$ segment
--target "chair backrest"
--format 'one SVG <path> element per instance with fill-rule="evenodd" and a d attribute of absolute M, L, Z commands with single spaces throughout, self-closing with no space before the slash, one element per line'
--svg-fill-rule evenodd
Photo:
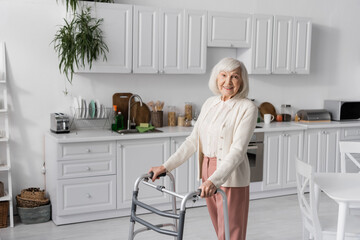
<path fill-rule="evenodd" d="M 322 240 L 322 236 L 321 227 L 317 211 L 317 208 L 315 200 L 314 183 L 314 172 L 312 166 L 304 162 L 297 158 L 296 161 L 296 175 L 297 189 L 298 199 L 302 216 L 303 224 L 304 228 L 311 234 L 315 237 L 315 240 Z M 309 195 L 306 194 L 307 191 L 309 191 Z"/>
<path fill-rule="evenodd" d="M 358 168 L 360 174 L 360 159 L 356 159 L 354 156 L 354 154 L 360 154 L 360 140 L 359 142 L 353 141 L 355 142 L 347 141 L 341 141 L 339 142 L 340 148 L 341 162 L 340 169 L 342 173 L 348 172 L 347 171 L 346 162 L 346 158 L 350 159 L 354 165 Z"/>

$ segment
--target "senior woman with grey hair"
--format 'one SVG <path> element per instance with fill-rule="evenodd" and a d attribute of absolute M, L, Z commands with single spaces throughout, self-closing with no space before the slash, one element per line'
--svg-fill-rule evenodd
<path fill-rule="evenodd" d="M 199 175 L 202 179 L 201 197 L 206 198 L 209 213 L 219 240 L 225 239 L 225 235 L 222 202 L 220 194 L 213 195 L 219 186 L 226 193 L 228 200 L 230 231 L 231 240 L 245 240 L 248 216 L 249 200 L 250 169 L 247 154 L 247 147 L 255 127 L 258 111 L 256 106 L 247 97 L 249 90 L 248 72 L 242 62 L 232 58 L 224 58 L 213 67 L 209 82 L 209 88 L 216 96 L 210 97 L 203 105 L 200 114 L 191 134 L 175 153 L 161 166 L 150 168 L 154 173 L 152 180 L 157 179 L 159 174 L 175 169 L 187 160 L 198 150 Z"/>

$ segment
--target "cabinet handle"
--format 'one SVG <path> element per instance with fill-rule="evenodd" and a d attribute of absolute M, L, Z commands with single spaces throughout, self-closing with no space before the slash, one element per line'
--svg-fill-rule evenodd
<path fill-rule="evenodd" d="M 231 43 L 230 46 L 231 47 L 235 46 Z"/>
<path fill-rule="evenodd" d="M 88 192 L 86 195 L 87 198 L 91 198 L 91 196 Z"/>
<path fill-rule="evenodd" d="M 92 169 L 90 167 L 86 167 L 86 170 L 89 171 Z"/>
<path fill-rule="evenodd" d="M 284 137 L 288 137 L 290 135 L 286 134 L 283 134 Z"/>
<path fill-rule="evenodd" d="M 327 131 L 323 131 L 323 134 L 327 134 Z"/>
<path fill-rule="evenodd" d="M 90 153 L 91 151 L 88 147 L 86 150 L 87 153 Z"/>
<path fill-rule="evenodd" d="M 119 143 L 118 148 L 122 148 L 123 146 L 124 145 L 120 144 Z"/>

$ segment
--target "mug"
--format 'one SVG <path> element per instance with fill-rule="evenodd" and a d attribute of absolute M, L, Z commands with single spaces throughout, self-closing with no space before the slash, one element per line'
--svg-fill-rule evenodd
<path fill-rule="evenodd" d="M 274 120 L 274 116 L 270 114 L 264 114 L 264 123 L 266 124 L 270 124 L 270 122 Z"/>

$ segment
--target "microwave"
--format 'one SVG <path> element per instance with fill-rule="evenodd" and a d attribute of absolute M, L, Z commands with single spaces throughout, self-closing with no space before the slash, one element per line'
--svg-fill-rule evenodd
<path fill-rule="evenodd" d="M 360 120 L 360 101 L 356 101 L 338 100 L 325 100 L 324 103 L 324 108 L 330 112 L 332 120 L 336 121 L 349 120 Z"/>

